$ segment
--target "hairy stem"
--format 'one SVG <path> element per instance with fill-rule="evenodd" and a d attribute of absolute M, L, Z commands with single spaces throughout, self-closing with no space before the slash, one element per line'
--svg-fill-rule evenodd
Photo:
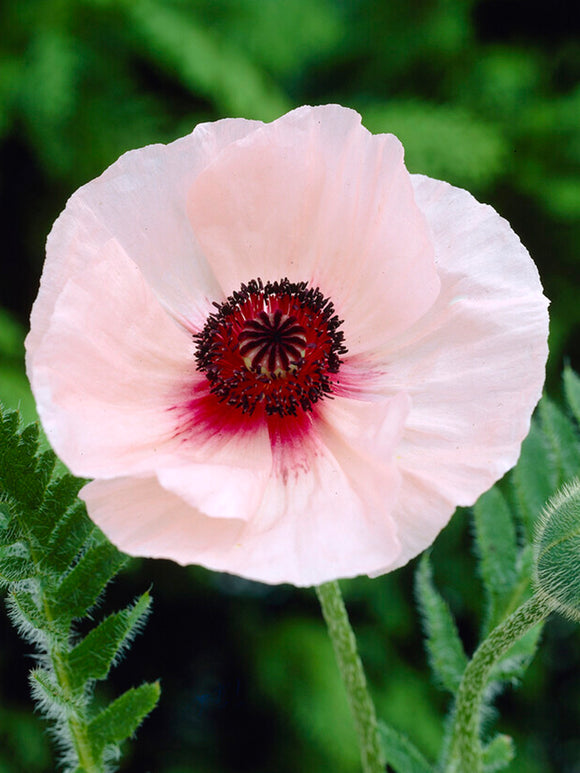
<path fill-rule="evenodd" d="M 509 648 L 529 630 L 548 616 L 550 609 L 534 595 L 503 622 L 494 629 L 478 648 L 464 673 L 458 690 L 450 744 L 447 769 L 448 773 L 483 773 L 483 756 L 480 734 L 481 712 L 484 694 L 490 672 L 494 665 Z"/>
<path fill-rule="evenodd" d="M 75 712 L 68 720 L 68 725 L 75 751 L 77 755 L 80 769 L 86 773 L 102 773 L 103 769 L 100 760 L 96 760 L 90 743 L 86 718 L 79 712 Z M 58 648 L 51 650 L 49 654 L 57 680 L 65 696 L 72 702 L 74 698 L 64 658 Z"/>
<path fill-rule="evenodd" d="M 78 758 L 79 768 L 85 773 L 102 773 L 103 768 L 100 760 L 96 759 L 90 742 L 87 722 L 84 712 L 76 711 L 67 719 L 67 723 L 71 741 Z M 48 648 L 47 653 L 57 681 L 65 696 L 73 706 L 75 702 L 75 695 L 71 684 L 65 654 L 68 649 L 68 634 L 59 634 L 55 642 Z M 50 600 L 50 593 L 47 593 L 41 580 L 40 585 L 40 595 L 46 620 L 56 628 L 56 618 Z M 31 554 L 36 563 L 40 566 L 41 557 L 37 555 L 35 550 L 31 548 Z"/>
<path fill-rule="evenodd" d="M 343 683 L 346 689 L 359 740 L 363 773 L 384 773 L 386 764 L 379 736 L 375 707 L 368 691 L 364 670 L 358 653 L 355 635 L 351 627 L 338 583 L 334 581 L 317 586 L 316 590 L 323 614 L 333 646 Z"/>

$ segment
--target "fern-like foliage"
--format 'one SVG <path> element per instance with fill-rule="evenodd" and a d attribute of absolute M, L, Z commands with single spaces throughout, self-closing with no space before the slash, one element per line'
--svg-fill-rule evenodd
<path fill-rule="evenodd" d="M 159 683 L 146 683 L 123 694 L 107 706 L 96 708 L 92 697 L 95 683 L 106 678 L 111 668 L 144 624 L 152 600 L 147 592 L 129 606 L 99 622 L 82 639 L 77 632 L 78 621 L 87 616 L 101 596 L 105 587 L 124 565 L 127 558 L 111 545 L 87 517 L 83 503 L 76 497 L 83 481 L 68 474 L 55 474 L 56 457 L 52 451 L 39 452 L 37 424 L 20 429 L 17 412 L 5 412 L 0 409 L 0 583 L 7 591 L 7 604 L 10 615 L 19 632 L 35 646 L 38 664 L 30 673 L 33 698 L 44 715 L 49 721 L 66 773 L 102 773 L 115 770 L 121 742 L 133 734 L 146 715 L 154 708 L 159 696 Z"/>

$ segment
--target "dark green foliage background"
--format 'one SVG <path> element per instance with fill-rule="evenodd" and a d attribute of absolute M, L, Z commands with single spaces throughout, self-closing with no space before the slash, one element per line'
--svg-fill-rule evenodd
<path fill-rule="evenodd" d="M 22 367 L 22 341 L 41 268 L 46 234 L 70 194 L 130 148 L 180 137 L 202 121 L 231 115 L 270 120 L 298 104 L 335 101 L 359 109 L 369 130 L 395 132 L 405 144 L 408 168 L 468 188 L 508 218 L 536 260 L 552 305 L 551 357 L 548 387 L 557 400 L 563 360 L 580 369 L 577 331 L 580 315 L 577 247 L 580 228 L 580 46 L 573 2 L 558 0 L 537 5 L 523 0 L 50 0 L 4 0 L 0 5 L 0 216 L 2 223 L 0 309 L 0 399 L 31 420 L 34 410 Z M 151 584 L 155 609 L 144 635 L 136 640 L 130 658 L 115 671 L 114 694 L 145 679 L 162 678 L 162 703 L 141 730 L 122 767 L 128 773 L 209 773 L 319 771 L 348 772 L 358 769 L 353 733 L 314 595 L 287 587 L 271 588 L 165 562 L 135 561 L 108 593 L 104 606 L 115 610 Z M 412 604 L 412 566 L 378 580 L 361 579 L 343 584 L 381 715 L 412 736 L 427 755 L 437 750 L 446 695 L 429 684 L 419 621 Z M 546 630 L 543 646 L 520 690 L 503 695 L 501 729 L 515 735 L 519 753 L 515 773 L 576 773 L 580 768 L 580 636 L 572 624 L 552 619 Z M 31 715 L 26 675 L 32 663 L 4 615 L 0 620 L 0 773 L 47 773 L 53 769 L 48 742 L 38 718 Z M 459 513 L 437 542 L 433 555 L 437 584 L 458 615 L 467 649 L 476 641 L 482 603 L 469 540 L 467 514 Z"/>

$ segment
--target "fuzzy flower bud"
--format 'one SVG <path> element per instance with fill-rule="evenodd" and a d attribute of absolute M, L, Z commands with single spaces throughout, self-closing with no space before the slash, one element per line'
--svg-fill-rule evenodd
<path fill-rule="evenodd" d="M 535 583 L 538 594 L 547 605 L 569 618 L 580 622 L 580 482 L 577 478 L 566 485 L 548 501 L 540 520 L 535 540 Z"/>

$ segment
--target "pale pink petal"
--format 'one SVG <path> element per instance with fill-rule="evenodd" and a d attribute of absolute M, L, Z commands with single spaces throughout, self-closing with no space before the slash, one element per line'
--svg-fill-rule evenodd
<path fill-rule="evenodd" d="M 92 519 L 116 546 L 128 554 L 158 558 L 169 558 L 182 564 L 197 563 L 209 566 L 218 561 L 227 564 L 228 558 L 237 552 L 237 542 L 245 526 L 242 520 L 208 517 L 201 514 L 174 494 L 161 487 L 156 478 L 128 477 L 108 480 L 94 480 L 81 490 L 80 496 L 86 502 L 88 511 Z"/>
<path fill-rule="evenodd" d="M 199 457 L 208 463 L 241 465 L 270 469 L 271 454 L 265 429 L 247 437 L 243 435 L 220 437 L 205 432 L 200 439 L 193 426 L 181 427 L 184 420 L 180 404 L 184 394 L 207 388 L 206 379 L 195 371 L 193 338 L 163 310 L 137 268 L 115 241 L 105 245 L 100 256 L 66 282 L 53 309 L 49 325 L 40 346 L 28 340 L 27 365 L 41 420 L 53 447 L 75 474 L 83 476 L 114 476 L 185 464 Z"/>
<path fill-rule="evenodd" d="M 113 238 L 139 267 L 163 304 L 178 317 L 197 325 L 206 315 L 209 304 L 206 299 L 220 297 L 220 290 L 200 251 L 186 215 L 187 192 L 196 176 L 227 145 L 262 126 L 260 122 L 241 119 L 225 119 L 214 123 L 199 124 L 191 134 L 168 145 L 153 145 L 125 153 L 99 177 L 82 187 L 70 198 L 64 211 L 56 221 L 47 241 L 47 260 L 44 267 L 39 297 L 31 313 L 31 337 L 35 344 L 44 335 L 55 302 L 67 279 L 99 256 L 104 245 Z"/>
<path fill-rule="evenodd" d="M 76 474 L 101 478 L 82 489 L 90 515 L 125 552 L 199 564 L 258 580 L 308 585 L 335 578 L 386 571 L 401 565 L 429 544 L 458 504 L 470 504 L 515 462 L 542 386 L 547 348 L 547 307 L 533 262 L 505 221 L 466 193 L 434 180 L 406 175 L 400 143 L 391 135 L 370 136 L 354 111 L 330 106 L 299 109 L 268 125 L 235 120 L 202 126 L 179 142 L 128 153 L 99 178 L 74 195 L 49 237 L 47 260 L 27 342 L 27 365 L 42 422 L 57 452 Z M 226 370 L 209 358 L 208 373 L 224 402 L 218 401 L 205 374 L 197 370 L 193 338 L 217 303 L 252 279 L 283 279 L 319 286 L 343 320 L 347 355 L 306 412 L 295 417 L 262 414 L 273 406 L 258 399 L 266 373 L 256 374 L 254 415 L 242 414 L 229 388 L 248 389 L 234 349 L 222 349 Z M 303 370 L 302 396 L 309 397 L 315 371 Z M 310 354 L 327 344 L 310 342 Z"/>
<path fill-rule="evenodd" d="M 197 391 L 207 391 L 207 380 L 195 370 L 193 338 L 190 333 L 179 326 L 160 305 L 140 272 L 115 241 L 105 244 L 100 257 L 70 278 L 64 287 L 53 309 L 49 327 L 39 347 L 28 340 L 27 365 L 41 420 L 53 447 L 74 473 L 83 476 L 112 477 L 155 470 L 164 467 L 177 468 L 173 478 L 168 471 L 167 487 L 172 488 L 170 481 L 183 493 L 183 486 L 178 481 L 180 474 L 188 478 L 187 472 L 178 472 L 194 461 L 204 461 L 208 475 L 211 465 L 241 467 L 255 475 L 265 475 L 271 467 L 271 451 L 266 427 L 248 433 L 226 434 L 196 427 L 196 414 L 188 415 L 187 400 Z M 188 486 L 194 486 L 195 476 L 190 476 Z"/>
<path fill-rule="evenodd" d="M 330 297 L 344 321 L 345 338 L 351 354 L 394 336 L 420 317 L 434 301 L 439 287 L 428 230 L 414 197 L 399 141 L 392 135 L 373 136 L 361 126 L 358 113 L 333 105 L 295 110 L 227 147 L 196 179 L 190 191 L 188 211 L 192 226 L 205 257 L 227 295 L 251 279 L 308 281 Z"/>
<path fill-rule="evenodd" d="M 194 462 L 158 469 L 157 476 L 160 483 L 163 487 L 179 496 L 189 505 L 211 517 L 222 518 L 250 519 L 258 509 L 264 494 L 268 479 L 272 471 L 271 460 L 271 449 L 266 433 L 256 436 L 236 437 L 234 449 L 235 458 L 228 462 L 225 449 L 220 447 L 212 463 Z"/>
<path fill-rule="evenodd" d="M 338 399 L 320 429 L 321 440 L 304 450 L 303 458 L 281 474 L 272 475 L 266 485 L 260 505 L 248 519 L 243 513 L 237 519 L 229 501 L 224 503 L 231 516 L 212 518 L 160 486 L 154 479 L 130 478 L 90 483 L 82 492 L 91 517 L 119 548 L 130 554 L 169 558 L 185 564 L 194 563 L 268 583 L 290 582 L 299 586 L 307 586 L 337 577 L 351 576 L 375 570 L 386 563 L 396 561 L 400 548 L 395 526 L 389 514 L 397 498 L 400 475 L 388 456 L 400 435 L 410 403 L 404 394 L 373 407 L 352 401 Z M 215 489 L 206 500 L 212 508 L 224 497 L 219 490 L 220 481 L 227 488 L 229 471 L 224 469 L 221 480 L 214 469 Z"/>
<path fill-rule="evenodd" d="M 541 395 L 547 354 L 548 310 L 535 265 L 511 228 L 492 208 L 477 202 L 468 192 L 416 175 L 413 180 L 418 202 L 431 225 L 442 286 L 439 298 L 426 316 L 401 338 L 397 344 L 384 347 L 384 373 L 381 381 L 385 393 L 407 391 L 413 402 L 397 455 L 403 485 L 395 513 L 403 549 L 396 562 L 384 570 L 397 567 L 426 547 L 448 520 L 457 505 L 469 505 L 517 462 L 521 443 L 529 430 L 530 416 Z"/>
<path fill-rule="evenodd" d="M 68 278 L 53 306 L 48 326 L 40 343 L 31 337 L 27 338 L 27 367 L 42 423 L 54 448 L 75 474 L 82 476 L 108 476 L 155 468 L 168 455 L 170 459 L 181 442 L 176 436 L 176 419 L 170 409 L 181 386 L 190 381 L 194 371 L 193 342 L 190 334 L 175 323 L 160 306 L 137 268 L 115 241 L 109 241 L 89 265 Z"/>

